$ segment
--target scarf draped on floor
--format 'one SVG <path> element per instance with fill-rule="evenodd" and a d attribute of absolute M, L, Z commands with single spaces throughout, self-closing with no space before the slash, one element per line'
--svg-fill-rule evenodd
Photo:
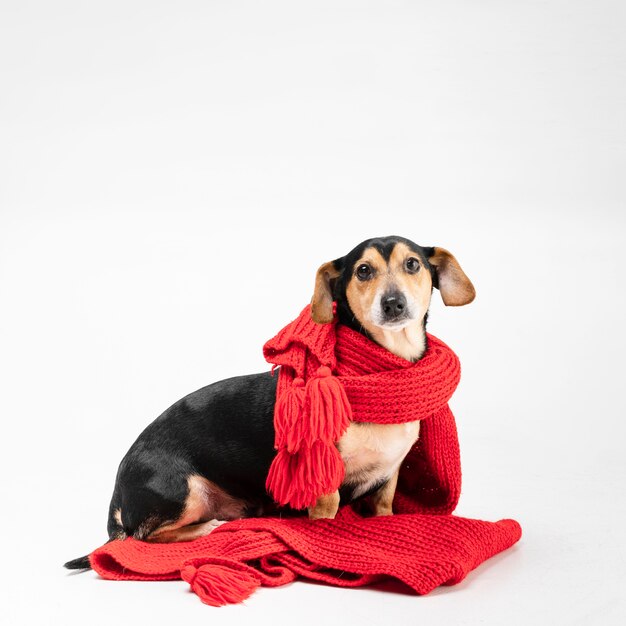
<path fill-rule="evenodd" d="M 401 465 L 392 516 L 363 518 L 346 505 L 333 520 L 309 520 L 305 518 L 255 518 L 227 522 L 203 538 L 183 544 L 151 544 L 129 539 L 107 543 L 90 555 L 90 564 L 103 578 L 134 580 L 166 580 L 183 578 L 205 603 L 216 606 L 245 600 L 258 586 L 280 586 L 301 577 L 341 586 L 365 585 L 390 577 L 401 581 L 421 595 L 442 584 L 454 584 L 489 557 L 513 545 L 522 536 L 519 524 L 513 520 L 490 522 L 451 516 L 460 496 L 461 480 L 459 449 L 454 418 L 447 404 L 460 380 L 460 364 L 452 349 L 432 335 L 427 335 L 427 351 L 416 364 L 396 356 L 350 328 L 336 323 L 315 324 L 308 307 L 264 346 L 264 357 L 275 366 L 280 366 L 274 417 L 276 454 L 267 478 L 266 488 L 278 504 L 300 509 L 313 505 L 319 496 L 337 491 L 344 477 L 344 466 L 336 444 L 352 421 L 391 424 L 421 420 L 420 437 Z"/>

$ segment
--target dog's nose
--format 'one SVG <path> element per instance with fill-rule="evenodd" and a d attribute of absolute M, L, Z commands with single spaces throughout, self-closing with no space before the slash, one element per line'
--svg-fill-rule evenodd
<path fill-rule="evenodd" d="M 395 291 L 394 293 L 383 296 L 381 303 L 382 308 L 385 319 L 390 320 L 399 317 L 405 313 L 406 309 L 406 299 L 403 294 Z"/>

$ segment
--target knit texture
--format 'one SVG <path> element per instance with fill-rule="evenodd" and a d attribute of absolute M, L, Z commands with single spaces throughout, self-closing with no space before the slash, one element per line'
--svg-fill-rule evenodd
<path fill-rule="evenodd" d="M 253 518 L 234 521 L 220 526 L 209 535 L 191 542 L 171 544 L 153 544 L 130 539 L 108 543 L 90 555 L 91 566 L 103 577 L 115 580 L 185 580 L 204 603 L 215 606 L 244 601 L 260 586 L 277 587 L 302 578 L 345 587 L 361 586 L 392 578 L 404 583 L 418 594 L 427 594 L 439 585 L 453 585 L 464 579 L 467 574 L 485 560 L 511 546 L 521 537 L 521 529 L 515 520 L 502 520 L 495 523 L 453 516 L 397 515 L 389 517 L 362 518 L 345 506 L 335 519 L 310 521 L 303 518 Z"/>
<path fill-rule="evenodd" d="M 115 580 L 185 580 L 202 601 L 215 607 L 246 600 L 260 585 L 275 587 L 303 578 L 346 587 L 360 586 L 391 578 L 424 595 L 439 585 L 454 585 L 485 560 L 515 544 L 522 534 L 518 522 L 509 519 L 493 522 L 451 516 L 460 495 L 461 479 L 458 442 L 454 418 L 447 404 L 461 376 L 458 359 L 445 344 L 429 334 L 425 356 L 414 364 L 395 356 L 345 326 L 313 324 L 308 306 L 301 315 L 264 346 L 265 358 L 280 367 L 275 414 L 277 457 L 283 455 L 282 471 L 292 472 L 290 479 L 277 486 L 269 479 L 268 486 L 289 503 L 305 504 L 311 498 L 301 484 L 292 490 L 289 481 L 298 475 L 302 447 L 332 448 L 346 426 L 346 420 L 385 423 L 421 420 L 420 437 L 402 464 L 393 505 L 394 516 L 363 518 L 349 506 L 342 507 L 335 519 L 310 520 L 304 517 L 242 519 L 223 524 L 208 535 L 192 542 L 171 544 L 146 543 L 131 538 L 107 543 L 90 555 L 90 564 L 102 577 Z M 311 493 L 325 493 L 320 488 L 333 490 L 337 477 L 319 479 L 308 474 L 314 485 Z M 334 411 L 340 412 L 339 419 L 333 421 Z"/>
<path fill-rule="evenodd" d="M 264 355 L 269 362 L 280 367 L 274 418 L 276 456 L 269 471 L 266 487 L 277 503 L 300 509 L 313 505 L 319 496 L 336 491 L 344 479 L 344 465 L 335 445 L 351 421 L 387 424 L 422 420 L 419 442 L 403 463 L 396 505 L 399 512 L 452 512 L 460 494 L 461 476 L 457 435 L 454 419 L 447 404 L 460 380 L 460 361 L 448 346 L 432 335 L 427 335 L 427 351 L 418 362 L 413 363 L 393 354 L 352 329 L 335 323 L 319 324 L 312 321 L 308 305 L 296 319 L 264 345 Z"/>

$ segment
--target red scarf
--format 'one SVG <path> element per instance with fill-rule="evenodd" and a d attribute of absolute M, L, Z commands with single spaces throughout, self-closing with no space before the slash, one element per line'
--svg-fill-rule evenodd
<path fill-rule="evenodd" d="M 459 498 L 461 477 L 457 436 L 453 415 L 446 404 L 458 383 L 460 371 L 457 357 L 445 344 L 429 334 L 426 355 L 415 364 L 395 356 L 354 331 L 334 323 L 318 325 L 311 321 L 308 307 L 264 347 L 267 360 L 280 366 L 275 413 L 277 455 L 268 477 L 268 488 L 278 501 L 300 507 L 313 503 L 318 495 L 336 490 L 343 477 L 343 466 L 335 445 L 351 421 L 390 423 L 422 420 L 419 439 L 402 464 L 394 504 L 394 516 L 361 518 L 349 506 L 341 508 L 336 518 L 311 521 L 306 518 L 251 518 L 228 522 L 204 537 L 188 543 L 152 544 L 131 539 L 109 542 L 89 555 L 92 568 L 105 578 L 119 580 L 185 580 L 204 603 L 215 606 L 243 601 L 259 586 L 280 586 L 301 577 L 341 586 L 360 586 L 391 577 L 409 585 L 417 594 L 425 594 L 441 584 L 455 584 L 486 559 L 516 543 L 522 534 L 518 523 L 513 520 L 490 522 L 450 516 Z"/>
<path fill-rule="evenodd" d="M 432 335 L 427 335 L 427 351 L 419 362 L 413 363 L 395 355 L 350 328 L 335 323 L 319 324 L 312 321 L 308 305 L 296 319 L 263 346 L 266 360 L 280 367 L 274 418 L 276 455 L 269 472 L 266 485 L 269 492 L 279 504 L 301 509 L 314 504 L 318 496 L 334 492 L 344 479 L 344 465 L 335 444 L 352 421 L 388 424 L 422 420 L 418 444 L 411 452 L 402 466 L 396 509 L 400 512 L 452 512 L 459 497 L 461 476 L 458 443 L 454 419 L 447 403 L 459 383 L 460 367 L 458 359 L 451 349 Z"/>

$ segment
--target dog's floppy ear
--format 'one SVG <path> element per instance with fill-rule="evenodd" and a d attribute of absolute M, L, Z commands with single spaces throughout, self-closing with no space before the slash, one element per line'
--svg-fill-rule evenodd
<path fill-rule="evenodd" d="M 319 267 L 316 274 L 314 292 L 311 302 L 311 317 L 315 322 L 320 324 L 333 322 L 333 291 L 334 281 L 340 276 L 342 265 L 342 259 L 339 259 L 325 263 Z"/>
<path fill-rule="evenodd" d="M 434 270 L 433 277 L 433 285 L 439 289 L 445 306 L 459 306 L 468 304 L 474 300 L 476 294 L 474 286 L 461 268 L 455 257 L 448 251 L 443 248 L 436 247 L 426 249 L 429 253 L 428 260 Z"/>

